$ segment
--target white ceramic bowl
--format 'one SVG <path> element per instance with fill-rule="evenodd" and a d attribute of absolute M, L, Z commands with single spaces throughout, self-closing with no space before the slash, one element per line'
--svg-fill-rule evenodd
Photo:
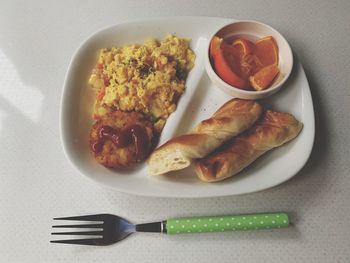
<path fill-rule="evenodd" d="M 237 21 L 239 22 L 230 23 L 222 27 L 212 35 L 208 42 L 205 58 L 205 67 L 209 77 L 216 87 L 217 87 L 230 96 L 246 99 L 259 99 L 267 97 L 277 92 L 283 85 L 288 78 L 292 70 L 293 64 L 293 57 L 291 49 L 288 43 L 280 33 L 268 25 L 255 21 Z M 261 37 L 272 36 L 277 42 L 279 53 L 279 61 L 278 65 L 280 73 L 276 80 L 274 80 L 271 86 L 265 90 L 259 91 L 253 91 L 243 90 L 230 85 L 221 79 L 214 70 L 210 61 L 209 54 L 210 42 L 214 35 L 224 39 L 227 38 L 244 38 L 254 42 Z"/>

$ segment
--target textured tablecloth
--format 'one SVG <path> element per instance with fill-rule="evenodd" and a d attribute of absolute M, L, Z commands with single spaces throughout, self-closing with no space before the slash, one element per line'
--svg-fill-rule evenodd
<path fill-rule="evenodd" d="M 0 2 L 0 244 L 0 262 L 223 262 L 350 262 L 350 208 L 349 130 L 350 94 L 350 15 L 350 1 L 257 1 L 252 0 L 222 1 L 116 1 L 9 1 Z M 300 173 L 284 184 L 262 192 L 246 195 L 221 198 L 195 199 L 169 199 L 137 197 L 104 189 L 82 176 L 69 164 L 63 153 L 59 138 L 58 113 L 63 82 L 70 58 L 80 43 L 93 32 L 107 26 L 128 20 L 169 15 L 201 15 L 260 20 L 278 29 L 288 40 L 305 68 L 314 101 L 316 120 L 316 138 L 313 152 L 307 164 Z M 252 213 L 268 211 L 288 211 L 294 224 L 286 230 L 174 236 L 161 236 L 157 234 L 137 234 L 116 245 L 105 247 L 93 247 L 58 245 L 49 243 L 53 217 L 104 212 L 118 214 L 134 221 L 144 222 L 178 216 Z"/>

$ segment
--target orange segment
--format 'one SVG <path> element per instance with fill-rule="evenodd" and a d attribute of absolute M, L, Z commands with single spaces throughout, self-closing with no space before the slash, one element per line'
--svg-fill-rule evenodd
<path fill-rule="evenodd" d="M 276 64 L 272 64 L 261 69 L 256 73 L 252 76 L 249 77 L 249 81 L 251 85 L 254 89 L 258 91 L 266 89 L 277 75 L 279 72 L 279 70 Z"/>
<path fill-rule="evenodd" d="M 245 56 L 254 52 L 255 46 L 251 41 L 244 39 L 237 39 L 233 41 L 232 45 L 238 50 L 241 55 L 241 57 Z"/>
<path fill-rule="evenodd" d="M 216 72 L 224 81 L 233 86 L 242 89 L 248 89 L 263 90 L 269 87 L 279 71 L 278 66 L 278 47 L 275 40 L 272 36 L 263 37 L 256 42 L 256 44 L 246 39 L 236 39 L 229 43 L 224 39 L 215 36 L 211 41 L 210 46 L 210 55 Z"/>
<path fill-rule="evenodd" d="M 240 67 L 240 73 L 243 78 L 248 79 L 248 78 L 252 73 L 254 69 L 254 55 L 253 53 L 255 49 L 255 45 L 251 41 L 244 39 L 237 39 L 233 41 L 232 45 L 237 51 L 239 55 L 238 56 Z"/>
<path fill-rule="evenodd" d="M 278 47 L 276 43 L 276 42 L 272 36 L 268 36 L 258 40 L 255 45 L 255 52 L 254 52 L 257 58 L 259 63 L 258 62 L 260 68 L 273 64 L 278 64 Z"/>
<path fill-rule="evenodd" d="M 224 41 L 222 41 L 220 48 L 222 51 L 225 58 L 226 62 L 235 75 L 237 77 L 236 80 L 236 84 L 235 85 L 231 84 L 232 85 L 239 88 L 243 89 L 250 88 L 248 87 L 249 85 L 248 80 L 249 74 L 246 73 L 245 68 L 241 65 L 242 62 L 240 50 L 232 45 L 227 43 Z M 237 78 L 240 79 L 237 82 Z"/>
<path fill-rule="evenodd" d="M 239 61 L 240 57 L 241 54 L 240 54 L 239 50 L 224 41 L 223 40 L 220 46 L 220 47 L 225 53 L 229 53 L 230 54 L 238 61 Z"/>
<path fill-rule="evenodd" d="M 214 65 L 216 73 L 220 76 L 220 78 L 229 84 L 233 86 L 239 88 L 244 89 L 248 86 L 247 85 L 246 81 L 243 79 L 236 73 L 238 69 L 237 64 L 233 55 L 227 52 L 226 52 L 220 48 L 216 54 L 214 58 Z"/>
<path fill-rule="evenodd" d="M 213 59 L 214 59 L 215 54 L 216 54 L 220 47 L 222 40 L 222 39 L 216 36 L 214 36 L 211 41 L 210 44 L 209 50 L 210 58 Z"/>

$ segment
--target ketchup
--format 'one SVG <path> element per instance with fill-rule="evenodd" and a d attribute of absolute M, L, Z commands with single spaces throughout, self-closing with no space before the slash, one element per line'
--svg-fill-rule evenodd
<path fill-rule="evenodd" d="M 136 151 L 136 157 L 138 161 L 142 160 L 146 156 L 148 149 L 148 138 L 147 133 L 145 128 L 139 125 L 135 124 L 129 126 L 122 130 L 118 131 L 111 127 L 106 125 L 102 126 L 98 129 L 98 140 L 90 145 L 91 149 L 94 153 L 98 153 L 101 151 L 104 144 L 106 140 L 112 141 L 117 147 L 124 148 L 128 146 L 133 143 L 134 143 Z"/>

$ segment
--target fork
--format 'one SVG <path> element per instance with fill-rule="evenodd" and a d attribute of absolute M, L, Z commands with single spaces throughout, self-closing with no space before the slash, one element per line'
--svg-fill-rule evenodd
<path fill-rule="evenodd" d="M 289 219 L 287 213 L 264 213 L 262 214 L 232 215 L 218 216 L 195 217 L 175 218 L 157 222 L 138 224 L 134 224 L 121 217 L 110 214 L 100 214 L 80 216 L 55 218 L 53 220 L 63 220 L 88 221 L 90 224 L 58 225 L 51 226 L 54 228 L 66 228 L 89 229 L 89 231 L 67 232 L 53 232 L 52 235 L 71 235 L 78 236 L 82 235 L 91 237 L 92 238 L 61 240 L 52 240 L 51 243 L 59 243 L 85 245 L 93 245 L 100 246 L 109 245 L 117 242 L 136 232 L 151 232 L 164 233 L 169 235 L 189 233 L 221 232 L 232 231 L 269 229 L 278 228 L 284 228 L 289 226 Z"/>

